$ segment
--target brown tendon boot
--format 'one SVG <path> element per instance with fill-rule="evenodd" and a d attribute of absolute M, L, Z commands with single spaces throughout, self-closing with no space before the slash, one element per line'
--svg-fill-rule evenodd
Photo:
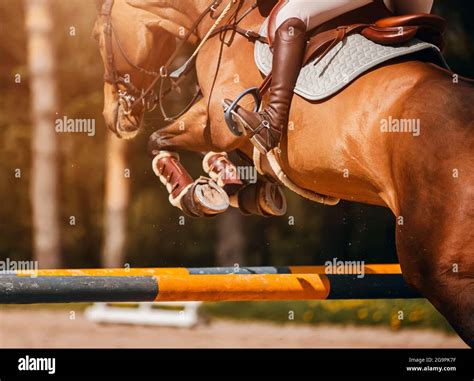
<path fill-rule="evenodd" d="M 301 69 L 306 48 L 306 24 L 298 18 L 289 18 L 276 30 L 273 48 L 273 56 L 272 79 L 268 105 L 260 112 L 256 113 L 237 106 L 234 114 L 250 136 L 252 142 L 259 152 L 265 154 L 277 146 L 281 138 L 283 129 L 287 127 L 290 107 L 294 93 L 294 89 Z M 227 106 L 231 104 L 230 100 L 224 100 Z"/>

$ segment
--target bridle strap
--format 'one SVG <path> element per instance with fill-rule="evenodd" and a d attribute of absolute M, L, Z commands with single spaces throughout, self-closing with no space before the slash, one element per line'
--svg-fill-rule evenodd
<path fill-rule="evenodd" d="M 132 62 L 121 43 L 117 33 L 114 28 L 112 20 L 112 11 L 114 4 L 114 0 L 105 0 L 99 13 L 100 16 L 105 18 L 104 37 L 106 62 L 106 71 L 104 75 L 104 81 L 113 85 L 119 97 L 119 101 L 124 108 L 124 113 L 130 113 L 134 106 L 139 102 L 143 105 L 146 111 L 151 111 L 157 106 L 157 98 L 152 89 L 147 92 L 143 89 L 139 89 L 129 81 L 119 75 L 116 67 L 113 46 L 114 40 L 122 56 L 129 65 L 137 70 L 141 73 L 148 76 L 155 77 L 160 73 L 148 70 Z M 120 90 L 119 85 L 123 86 L 125 90 Z"/>
<path fill-rule="evenodd" d="M 155 84 L 160 80 L 160 89 L 158 95 L 158 102 L 165 121 L 175 121 L 187 112 L 193 105 L 201 95 L 200 89 L 198 88 L 192 99 L 186 107 L 180 112 L 173 116 L 168 116 L 164 108 L 163 101 L 165 94 L 163 91 L 163 87 L 164 78 L 169 78 L 172 84 L 171 89 L 178 86 L 182 79 L 188 74 L 192 67 L 196 57 L 203 45 L 211 38 L 224 32 L 232 30 L 246 38 L 252 42 L 258 41 L 267 42 L 266 38 L 251 30 L 247 30 L 239 27 L 238 24 L 254 10 L 258 7 L 258 1 L 253 4 L 241 15 L 232 23 L 218 27 L 219 24 L 237 1 L 238 0 L 231 0 L 216 20 L 213 25 L 202 40 L 190 58 L 181 66 L 168 75 L 168 68 L 173 62 L 179 53 L 180 50 L 198 27 L 206 15 L 211 12 L 215 12 L 218 6 L 223 1 L 217 1 L 205 10 L 196 21 L 186 35 L 181 44 L 169 59 L 165 66 L 161 68 L 162 78 L 156 79 Z M 150 85 L 151 89 L 154 85 L 153 83 Z M 167 92 L 171 91 L 168 88 Z"/>
<path fill-rule="evenodd" d="M 190 36 L 196 31 L 206 15 L 216 11 L 217 7 L 221 4 L 222 0 L 217 0 L 208 7 L 198 18 L 194 23 L 181 43 L 167 62 L 160 70 L 161 76 L 153 81 L 148 88 L 152 89 L 159 80 L 160 82 L 160 89 L 158 95 L 158 101 L 164 120 L 168 122 L 177 120 L 189 110 L 199 98 L 201 94 L 200 88 L 198 88 L 189 104 L 180 112 L 173 116 L 168 116 L 163 103 L 164 95 L 163 91 L 164 87 L 163 83 L 165 78 L 169 78 L 172 83 L 172 87 L 177 86 L 178 82 L 190 71 L 199 52 L 206 42 L 213 36 L 214 36 L 218 26 L 238 0 L 229 0 L 229 2 L 208 31 L 201 41 L 198 46 L 190 57 L 180 68 L 169 74 L 168 69 L 180 52 L 185 43 L 189 40 Z"/>
<path fill-rule="evenodd" d="M 114 0 L 105 0 L 98 15 L 105 17 L 105 27 L 104 31 L 107 67 L 104 80 L 114 86 L 119 95 L 129 98 L 133 101 L 128 103 L 129 111 L 139 104 L 149 104 L 150 96 L 154 96 L 154 89 L 159 82 L 159 94 L 152 101 L 158 104 L 166 121 L 175 121 L 189 110 L 201 95 L 199 87 L 188 104 L 180 113 L 170 117 L 166 113 L 163 103 L 164 97 L 179 85 L 192 68 L 197 55 L 209 38 L 226 31 L 232 30 L 252 41 L 258 40 L 264 42 L 265 38 L 252 31 L 241 28 L 236 25 L 258 6 L 257 1 L 231 24 L 218 27 L 226 15 L 238 0 L 229 0 L 228 4 L 218 17 L 210 29 L 202 39 L 192 55 L 181 67 L 169 74 L 169 69 L 193 35 L 197 35 L 197 31 L 205 17 L 209 15 L 214 19 L 213 15 L 224 0 L 215 0 L 199 15 L 166 63 L 161 67 L 159 72 L 148 70 L 133 63 L 120 41 L 112 23 L 112 11 L 114 4 Z M 113 47 L 114 40 L 122 56 L 129 65 L 140 72 L 154 78 L 147 88 L 140 90 L 124 79 L 120 77 L 116 68 Z M 171 87 L 165 89 L 164 82 L 167 77 L 171 82 Z M 127 92 L 120 91 L 118 87 L 119 83 L 126 87 Z M 131 93 L 129 96 L 127 91 Z"/>
<path fill-rule="evenodd" d="M 192 35 L 196 33 L 199 26 L 206 16 L 216 11 L 217 7 L 221 4 L 222 0 L 215 0 L 204 10 L 194 22 L 176 49 L 164 65 L 160 68 L 160 72 L 145 90 L 144 93 L 146 94 L 153 90 L 159 81 L 163 82 L 163 78 L 170 78 L 172 82 L 172 87 L 177 85 L 177 81 L 182 76 L 188 73 L 191 67 L 190 63 L 192 62 L 195 57 L 186 61 L 186 66 L 184 65 L 179 69 L 173 72 L 171 76 L 168 72 L 170 67 L 179 55 L 184 47 L 188 42 Z M 160 88 L 158 97 L 158 101 L 165 121 L 171 121 L 175 120 L 184 114 L 192 105 L 185 108 L 185 111 L 171 117 L 167 116 L 163 104 L 164 92 L 164 87 L 163 83 L 160 83 Z M 193 98 L 193 101 L 199 97 L 197 91 Z M 141 100 L 137 99 L 135 103 L 139 102 Z"/>
<path fill-rule="evenodd" d="M 115 67 L 112 42 L 112 32 L 111 17 L 112 9 L 114 4 L 114 0 L 106 0 L 103 4 L 100 12 L 100 16 L 104 16 L 106 19 L 104 32 L 105 42 L 106 55 L 107 59 L 107 70 L 109 72 L 104 74 L 104 80 L 117 86 L 118 74 Z"/>

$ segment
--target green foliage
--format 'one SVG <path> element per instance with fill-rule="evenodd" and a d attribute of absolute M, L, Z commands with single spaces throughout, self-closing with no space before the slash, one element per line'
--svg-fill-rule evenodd
<path fill-rule="evenodd" d="M 204 310 L 210 317 L 243 320 L 265 320 L 283 323 L 321 325 L 332 324 L 362 326 L 382 326 L 397 330 L 407 328 L 429 328 L 443 330 L 447 332 L 454 332 L 442 315 L 441 316 L 427 300 L 414 300 L 370 300 L 336 301 L 286 302 L 253 302 L 219 303 L 208 303 L 203 306 Z"/>

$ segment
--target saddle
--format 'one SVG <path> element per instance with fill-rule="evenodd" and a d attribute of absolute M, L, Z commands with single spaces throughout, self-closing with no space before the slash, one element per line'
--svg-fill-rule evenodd
<path fill-rule="evenodd" d="M 444 40 L 443 36 L 446 30 L 447 26 L 446 20 L 440 16 L 428 14 L 409 14 L 411 15 L 395 16 L 381 19 L 373 24 L 354 24 L 347 26 L 341 26 L 337 28 L 318 33 L 310 34 L 308 45 L 304 59 L 303 66 L 316 59 L 316 63 L 320 61 L 329 52 L 349 35 L 355 34 L 359 34 L 372 41 L 379 44 L 389 46 L 395 46 L 402 45 L 416 38 L 434 45 L 443 51 L 444 45 Z M 271 72 L 265 79 L 259 89 L 261 97 L 268 89 L 271 82 Z"/>

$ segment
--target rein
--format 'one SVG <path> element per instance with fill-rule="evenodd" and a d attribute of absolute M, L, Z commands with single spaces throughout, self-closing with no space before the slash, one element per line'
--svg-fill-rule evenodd
<path fill-rule="evenodd" d="M 159 75 L 159 73 L 145 69 L 133 63 L 123 47 L 114 28 L 112 21 L 112 9 L 114 4 L 114 0 L 106 0 L 103 5 L 99 15 L 106 18 L 104 30 L 107 70 L 104 76 L 104 81 L 113 85 L 119 96 L 119 101 L 125 115 L 130 115 L 133 108 L 140 102 L 146 111 L 153 111 L 156 107 L 157 97 L 153 90 L 147 91 L 143 89 L 139 89 L 130 82 L 128 78 L 119 75 L 115 64 L 115 60 L 113 52 L 113 40 L 116 43 L 123 57 L 128 64 L 143 74 L 152 77 Z M 125 86 L 125 90 L 120 90 L 119 85 Z"/>
<path fill-rule="evenodd" d="M 125 115 L 129 115 L 135 107 L 141 104 L 148 113 L 159 106 L 165 121 L 175 121 L 187 112 L 201 96 L 201 92 L 198 86 L 190 102 L 178 114 L 171 116 L 167 114 L 163 102 L 166 96 L 179 86 L 194 66 L 195 60 L 200 50 L 209 39 L 220 33 L 231 30 L 245 37 L 251 41 L 266 41 L 266 39 L 253 31 L 240 28 L 238 24 L 258 6 L 256 2 L 231 24 L 227 24 L 219 27 L 219 25 L 237 2 L 242 0 L 231 0 L 216 19 L 214 15 L 223 0 L 215 0 L 199 15 L 166 63 L 157 72 L 148 70 L 133 63 L 120 41 L 112 23 L 112 10 L 115 0 L 105 0 L 99 15 L 106 18 L 104 33 L 108 72 L 104 76 L 104 81 L 113 85 L 117 92 Z M 119 75 L 116 68 L 113 50 L 113 40 L 116 44 L 122 56 L 129 65 L 146 76 L 154 78 L 147 88 L 138 89 L 126 78 Z M 193 36 L 207 15 L 216 20 L 192 54 L 181 67 L 170 73 L 169 69 L 178 57 L 183 48 Z M 170 81 L 171 86 L 165 89 L 166 78 Z M 159 83 L 159 90 L 157 95 L 154 90 Z M 125 91 L 119 88 L 119 84 L 125 87 Z"/>

